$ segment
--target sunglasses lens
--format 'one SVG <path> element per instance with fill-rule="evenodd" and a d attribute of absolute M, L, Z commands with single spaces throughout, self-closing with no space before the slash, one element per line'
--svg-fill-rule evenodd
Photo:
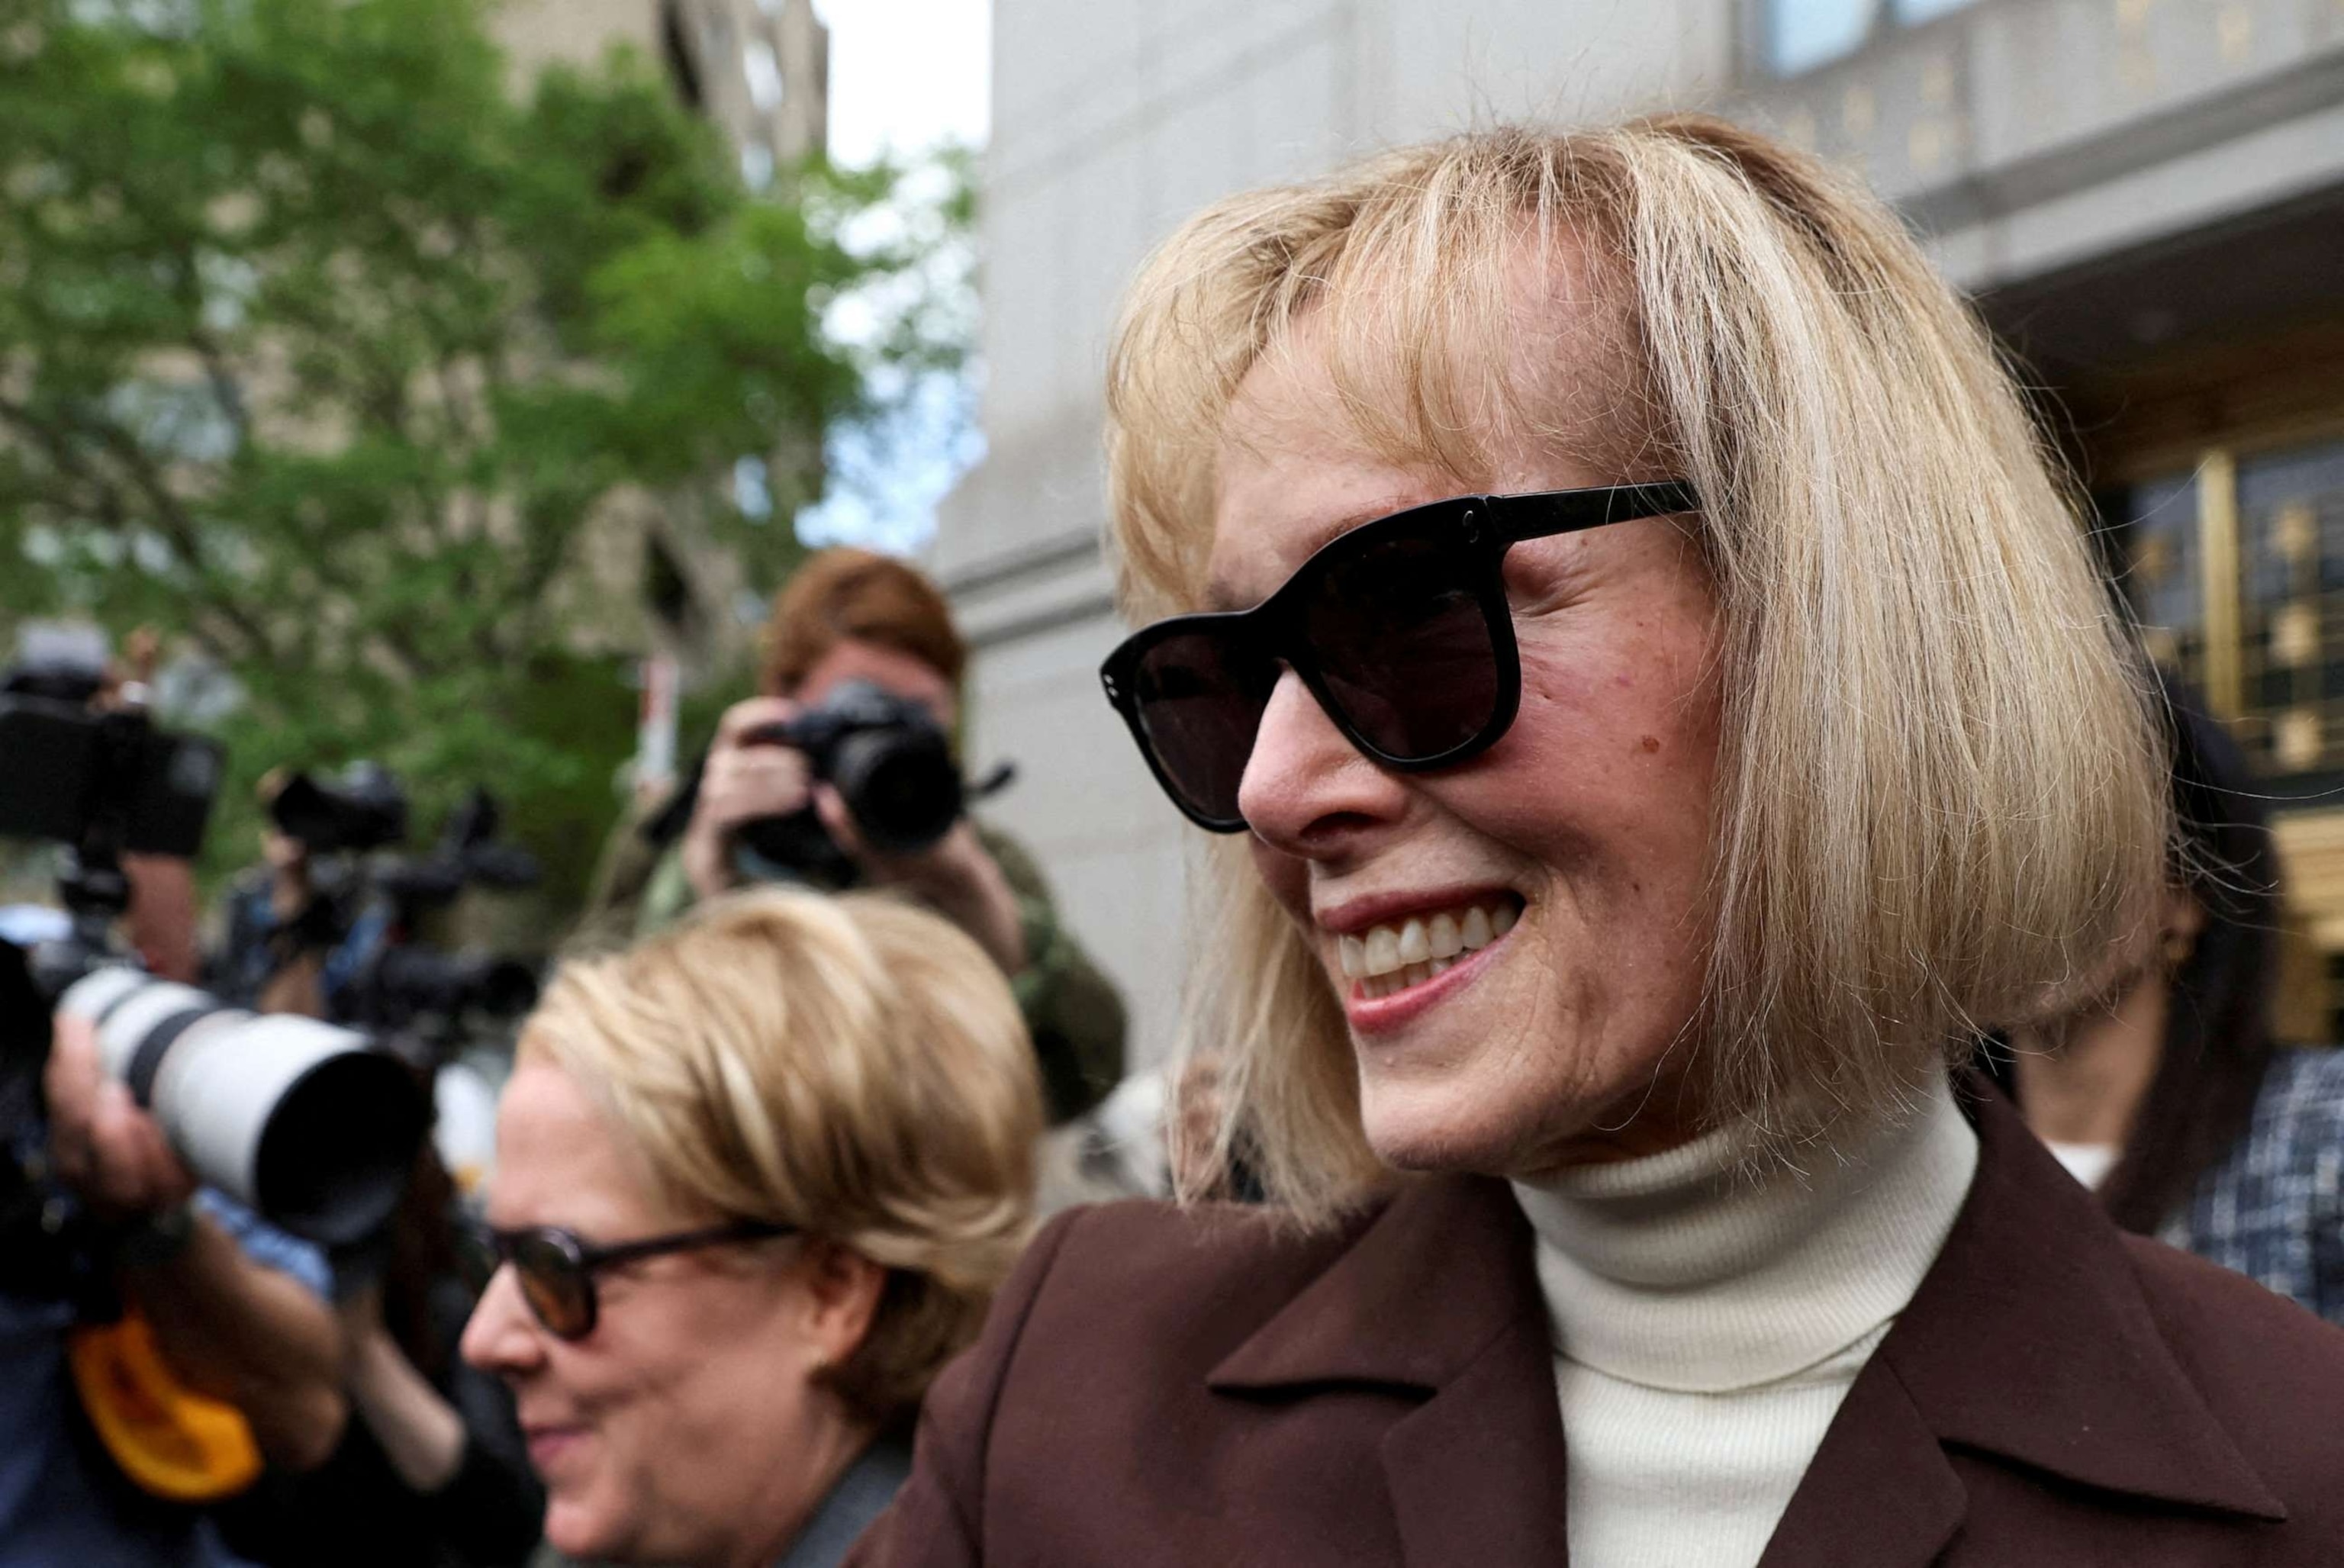
<path fill-rule="evenodd" d="M 1133 674 L 1135 710 L 1149 745 L 1173 788 L 1192 810 L 1217 822 L 1237 821 L 1238 788 L 1278 673 L 1275 664 L 1255 656 L 1228 635 L 1185 631 L 1157 641 L 1138 662 Z"/>
<path fill-rule="evenodd" d="M 1325 575 L 1304 606 L 1304 631 L 1328 694 L 1357 733 L 1389 757 L 1406 762 L 1426 761 L 1451 752 L 1481 733 L 1498 713 L 1500 664 L 1476 579 L 1484 567 L 1450 540 L 1429 532 L 1389 534 L 1327 566 Z"/>
<path fill-rule="evenodd" d="M 510 1256 L 525 1300 L 549 1331 L 562 1338 L 574 1338 L 587 1332 L 592 1316 L 588 1276 L 559 1244 L 551 1238 L 533 1234 L 521 1237 L 512 1244 Z"/>

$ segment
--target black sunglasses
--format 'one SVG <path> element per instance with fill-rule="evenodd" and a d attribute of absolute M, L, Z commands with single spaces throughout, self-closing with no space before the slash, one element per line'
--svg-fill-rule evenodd
<path fill-rule="evenodd" d="M 599 1306 L 594 1277 L 599 1270 L 642 1259 L 708 1247 L 743 1243 L 793 1234 L 797 1226 L 746 1220 L 607 1246 L 591 1245 L 564 1228 L 543 1226 L 508 1230 L 476 1227 L 479 1242 L 498 1265 L 512 1265 L 524 1299 L 545 1330 L 563 1340 L 578 1340 L 591 1333 L 598 1321 Z"/>
<path fill-rule="evenodd" d="M 1282 665 L 1293 669 L 1346 740 L 1374 762 L 1398 771 L 1420 771 L 1458 764 L 1495 744 L 1517 715 L 1521 670 L 1501 572 L 1506 551 L 1524 541 L 1698 509 L 1696 491 L 1682 480 L 1558 491 L 1449 498 L 1360 524 L 1319 549 L 1261 604 L 1246 611 L 1176 616 L 1142 628 L 1116 648 L 1101 667 L 1102 683 L 1166 793 L 1191 820 L 1214 832 L 1244 831 L 1238 791 Z"/>

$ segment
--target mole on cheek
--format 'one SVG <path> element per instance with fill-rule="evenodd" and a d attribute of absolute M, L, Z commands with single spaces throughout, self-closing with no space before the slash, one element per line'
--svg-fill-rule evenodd
<path fill-rule="evenodd" d="M 1639 742 L 1641 750 L 1647 754 L 1656 754 L 1662 745 L 1658 736 L 1645 735 Z"/>

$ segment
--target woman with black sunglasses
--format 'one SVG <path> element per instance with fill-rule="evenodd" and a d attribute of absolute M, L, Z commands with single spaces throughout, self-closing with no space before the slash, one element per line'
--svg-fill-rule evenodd
<path fill-rule="evenodd" d="M 487 1239 L 500 1264 L 464 1334 L 463 1355 L 511 1386 L 532 1462 L 547 1484 L 546 1539 L 571 1557 L 703 1568 L 830 1568 L 891 1497 L 908 1467 L 908 1422 L 935 1371 L 971 1334 L 1028 1226 L 1041 1107 L 1030 1046 L 1006 983 L 974 941 L 938 918 L 880 897 L 766 891 L 727 899 L 625 955 L 566 965 L 525 1027 L 501 1104 Z"/>
<path fill-rule="evenodd" d="M 1102 668 L 1106 692 L 1173 804 L 1227 844 L 1189 1035 L 1219 1057 L 1220 1155 L 1241 1149 L 1270 1209 L 1077 1212 L 1038 1236 L 976 1347 L 933 1391 L 914 1476 L 857 1556 L 864 1568 L 1026 1563 L 1764 1568 L 2333 1563 L 2344 1545 L 2344 1337 L 2251 1283 L 2115 1228 L 1966 1064 L 1979 1031 L 2043 1017 L 2154 942 L 2168 815 L 2146 678 L 2096 574 L 2075 508 L 1984 334 L 1889 213 L 1797 153 L 1715 120 L 1680 118 L 1566 136 L 1500 129 L 1396 152 L 1308 185 L 1234 197 L 1186 225 L 1147 264 L 1127 306 L 1109 377 L 1112 507 L 1126 604 L 1146 623 Z"/>

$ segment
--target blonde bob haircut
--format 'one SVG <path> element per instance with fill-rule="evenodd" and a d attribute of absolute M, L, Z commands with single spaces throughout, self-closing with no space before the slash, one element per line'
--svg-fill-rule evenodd
<path fill-rule="evenodd" d="M 1708 1116 L 1775 1150 L 1896 1109 L 1979 1030 L 2034 1017 L 2131 965 L 2147 939 L 2168 831 L 2162 748 L 2144 666 L 2093 562 L 2077 504 L 1984 330 L 1877 201 L 1799 154 L 1723 121 L 1683 116 L 1570 135 L 1503 127 L 1383 154 L 1318 181 L 1232 197 L 1187 222 L 1144 266 L 1119 321 L 1108 386 L 1111 501 L 1123 606 L 1135 621 L 1197 608 L 1215 527 L 1216 456 L 1239 382 L 1265 358 L 1304 351 L 1324 362 L 1356 439 L 1399 467 L 1452 477 L 1460 492 L 1493 488 L 1498 450 L 1587 442 L 1546 375 L 1518 375 L 1522 265 L 1573 254 L 1591 279 L 1569 279 L 1614 358 L 1621 481 L 1682 474 L 1705 503 L 1692 527 L 1718 607 L 1722 734 L 1711 849 L 1711 927 L 1702 1000 L 1683 1037 Z M 1187 1031 L 1221 1057 L 1222 1156 L 1238 1138 L 1271 1193 L 1307 1219 L 1323 1219 L 1389 1179 L 1361 1134 L 1356 1070 L 1336 996 L 1306 940 L 1225 845 Z"/>
<path fill-rule="evenodd" d="M 681 1214 L 786 1223 L 848 1248 L 889 1270 L 875 1318 L 861 1347 L 823 1378 L 859 1416 L 882 1425 L 909 1411 L 944 1362 L 970 1340 L 1029 1231 L 1043 1111 L 1033 1054 L 1022 1017 L 997 967 L 969 937 L 938 916 L 882 896 L 767 890 L 725 898 L 624 953 L 566 963 L 522 1031 L 520 1053 L 557 1064 L 599 1102 Z"/>

